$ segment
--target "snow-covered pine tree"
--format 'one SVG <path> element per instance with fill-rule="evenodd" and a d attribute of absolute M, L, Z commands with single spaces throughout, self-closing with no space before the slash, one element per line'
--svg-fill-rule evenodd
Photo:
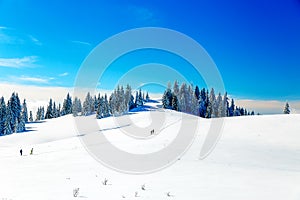
<path fill-rule="evenodd" d="M 55 101 L 53 103 L 53 118 L 57 118 L 58 117 L 58 113 Z"/>
<path fill-rule="evenodd" d="M 147 103 L 150 99 L 148 91 L 146 94 L 146 99 L 145 99 Z"/>
<path fill-rule="evenodd" d="M 203 118 L 207 117 L 206 116 L 207 107 L 206 102 L 207 97 L 206 94 L 205 88 L 203 88 L 200 92 L 199 107 L 199 116 Z"/>
<path fill-rule="evenodd" d="M 127 108 L 128 106 L 126 105 L 125 98 L 125 94 L 123 86 L 119 87 L 118 88 L 117 100 L 118 108 L 118 114 L 123 114 L 127 112 L 128 111 Z"/>
<path fill-rule="evenodd" d="M 173 96 L 172 92 L 170 88 L 167 88 L 163 95 L 162 100 L 163 108 L 168 109 L 172 109 L 172 102 Z"/>
<path fill-rule="evenodd" d="M 94 111 L 94 105 L 92 95 L 91 97 L 90 92 L 88 92 L 86 96 L 84 103 L 83 101 L 83 106 L 82 111 L 84 116 L 91 115 Z"/>
<path fill-rule="evenodd" d="M 135 108 L 134 100 L 134 96 L 132 94 L 130 97 L 129 106 L 129 110 L 133 109 L 134 108 Z"/>
<path fill-rule="evenodd" d="M 178 97 L 179 103 L 179 108 L 181 112 L 187 112 L 188 108 L 187 110 L 188 106 L 188 91 L 186 83 L 182 83 L 181 87 L 180 85 L 179 95 L 179 99 Z"/>
<path fill-rule="evenodd" d="M 230 118 L 232 116 L 234 116 L 235 106 L 234 99 L 231 99 L 231 104 L 229 108 L 229 114 Z"/>
<path fill-rule="evenodd" d="M 110 116 L 111 113 L 108 100 L 107 95 L 106 93 L 104 96 L 103 114 L 103 117 L 106 117 Z"/>
<path fill-rule="evenodd" d="M 214 88 L 212 88 L 210 92 L 210 96 L 209 99 L 211 106 L 211 118 L 213 118 L 217 117 L 217 111 L 218 107 L 217 105 L 215 93 Z"/>
<path fill-rule="evenodd" d="M 4 127 L 5 127 L 4 131 L 4 135 L 12 134 L 13 132 L 13 130 L 11 124 L 12 118 L 12 114 L 11 107 L 7 105 L 6 108 L 6 119 Z"/>
<path fill-rule="evenodd" d="M 40 119 L 40 107 L 38 107 L 36 114 L 36 121 L 39 121 Z"/>
<path fill-rule="evenodd" d="M 25 123 L 28 123 L 28 114 L 26 100 L 25 98 L 23 102 L 22 108 L 23 112 L 22 110 L 24 117 Z"/>
<path fill-rule="evenodd" d="M 178 99 L 179 93 L 179 85 L 177 80 L 176 79 L 173 85 L 173 94 L 177 96 Z"/>
<path fill-rule="evenodd" d="M 208 118 L 211 118 L 212 109 L 212 105 L 210 101 L 210 95 L 208 91 L 207 89 L 206 94 L 207 98 L 206 99 L 206 104 L 205 102 L 207 110 L 206 111 L 206 116 L 204 117 Z"/>
<path fill-rule="evenodd" d="M 132 110 L 133 102 L 131 102 L 132 90 L 129 84 L 126 85 L 125 94 L 125 99 L 126 111 L 129 111 L 131 108 Z"/>
<path fill-rule="evenodd" d="M 79 98 L 77 97 L 76 96 L 73 102 L 72 108 L 72 112 L 73 116 L 76 116 L 74 117 L 78 116 L 79 112 L 81 112 L 81 102 Z"/>
<path fill-rule="evenodd" d="M 45 118 L 45 110 L 43 105 L 41 108 L 41 120 L 44 120 Z"/>
<path fill-rule="evenodd" d="M 135 106 L 133 107 L 137 107 L 138 95 L 138 91 L 136 91 L 135 96 L 134 104 Z"/>
<path fill-rule="evenodd" d="M 100 93 L 98 93 L 98 99 L 97 97 L 95 94 L 93 100 L 94 107 L 94 111 L 96 111 L 97 112 L 99 101 L 97 100 L 100 99 Z"/>
<path fill-rule="evenodd" d="M 222 110 L 221 117 L 228 117 L 229 115 L 229 104 L 227 94 L 227 93 L 226 91 L 223 97 L 223 108 L 225 109 Z"/>
<path fill-rule="evenodd" d="M 137 103 L 137 107 L 142 106 L 143 106 L 143 101 L 142 92 L 140 88 L 139 91 Z"/>
<path fill-rule="evenodd" d="M 20 118 L 18 120 L 17 132 L 19 133 L 20 132 L 24 132 L 26 130 L 25 125 L 25 119 L 24 112 L 22 112 Z"/>
<path fill-rule="evenodd" d="M 72 112 L 72 99 L 69 93 L 68 92 L 66 99 L 64 99 L 64 100 L 61 113 L 62 117 L 64 115 L 71 114 Z"/>
<path fill-rule="evenodd" d="M 3 135 L 4 135 L 5 128 L 6 116 L 7 118 L 6 113 L 6 106 L 5 102 L 4 97 L 1 97 L 0 100 L 0 136 Z"/>
<path fill-rule="evenodd" d="M 224 110 L 223 100 L 221 94 L 222 93 L 219 93 L 216 101 L 217 107 L 217 108 L 215 112 L 215 116 L 218 117 L 222 117 L 222 113 L 225 113 Z"/>
<path fill-rule="evenodd" d="M 114 115 L 117 113 L 117 102 L 116 95 L 116 91 L 115 91 L 110 95 L 109 102 L 109 106 L 111 114 Z"/>
<path fill-rule="evenodd" d="M 196 86 L 195 89 L 195 95 L 198 101 L 200 98 L 200 91 L 198 86 Z"/>
<path fill-rule="evenodd" d="M 179 111 L 178 100 L 177 96 L 175 95 L 173 95 L 172 102 L 172 106 L 173 110 Z"/>
<path fill-rule="evenodd" d="M 54 117 L 53 114 L 53 107 L 52 100 L 50 97 L 49 103 L 47 107 L 46 114 L 45 115 L 45 119 L 52 119 Z"/>
<path fill-rule="evenodd" d="M 290 114 L 290 107 L 288 102 L 286 102 L 283 112 L 285 114 Z"/>
<path fill-rule="evenodd" d="M 101 99 L 98 100 L 98 104 L 96 114 L 96 118 L 99 119 L 103 118 L 104 116 L 104 98 L 103 96 L 99 98 Z"/>
<path fill-rule="evenodd" d="M 44 120 L 45 117 L 44 112 L 44 107 L 39 107 L 36 114 L 36 121 L 43 120 Z"/>
<path fill-rule="evenodd" d="M 199 101 L 196 96 L 195 96 L 193 91 L 191 91 L 191 114 L 199 116 Z"/>
<path fill-rule="evenodd" d="M 7 107 L 10 107 L 11 113 L 11 126 L 12 130 L 17 130 L 16 124 L 18 123 L 17 120 L 19 120 L 21 113 L 21 104 L 17 93 L 13 93 L 12 96 L 11 96 L 9 101 Z"/>
<path fill-rule="evenodd" d="M 199 111 L 199 106 L 197 98 L 196 98 L 194 90 L 192 85 L 190 85 L 188 86 L 187 97 L 187 108 L 186 112 L 190 114 L 197 115 L 198 115 Z"/>

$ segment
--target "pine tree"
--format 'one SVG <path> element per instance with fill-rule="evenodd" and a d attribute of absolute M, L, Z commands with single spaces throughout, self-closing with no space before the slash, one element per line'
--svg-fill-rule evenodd
<path fill-rule="evenodd" d="M 109 99 L 109 106 L 111 114 L 114 115 L 117 113 L 117 102 L 116 95 L 116 91 L 114 91 L 111 95 Z"/>
<path fill-rule="evenodd" d="M 104 98 L 102 97 L 101 96 L 99 101 L 98 99 L 98 104 L 97 108 L 96 117 L 98 119 L 100 119 L 104 117 Z"/>
<path fill-rule="evenodd" d="M 172 109 L 172 102 L 173 96 L 172 92 L 170 88 L 167 88 L 165 92 L 164 93 L 162 100 L 163 106 L 163 108 L 168 109 Z"/>
<path fill-rule="evenodd" d="M 6 113 L 6 106 L 5 102 L 4 97 L 1 97 L 0 102 L 0 135 L 4 135 L 5 128 L 6 116 L 7 118 Z"/>
<path fill-rule="evenodd" d="M 178 111 L 179 109 L 178 103 L 178 99 L 176 95 L 173 95 L 172 104 L 173 111 L 174 110 Z"/>
<path fill-rule="evenodd" d="M 200 92 L 199 108 L 199 116 L 203 118 L 207 117 L 206 116 L 207 107 L 206 102 L 208 100 L 205 100 L 209 97 L 206 96 L 205 88 L 203 88 Z"/>
<path fill-rule="evenodd" d="M 79 98 L 77 97 L 76 96 L 73 102 L 72 108 L 72 112 L 73 116 L 76 116 L 74 117 L 78 116 L 79 112 L 81 112 L 81 102 Z"/>
<path fill-rule="evenodd" d="M 219 108 L 217 108 L 217 104 L 215 95 L 214 88 L 212 88 L 210 92 L 209 100 L 209 104 L 210 102 L 208 109 L 210 110 L 206 111 L 210 113 L 210 117 L 213 118 L 217 117 L 216 115 L 217 111 L 215 111 Z"/>
<path fill-rule="evenodd" d="M 108 100 L 107 98 L 107 94 L 105 94 L 104 98 L 103 113 L 103 117 L 107 117 L 110 116 L 111 113 Z"/>
<path fill-rule="evenodd" d="M 205 103 L 207 109 L 206 112 L 205 118 L 211 118 L 212 109 L 212 105 L 211 105 L 209 97 L 209 93 L 207 89 L 206 91 L 206 98 L 207 96 Z"/>
<path fill-rule="evenodd" d="M 188 89 L 186 83 L 182 83 L 182 85 L 180 87 L 178 101 L 179 99 L 179 110 L 182 112 L 187 112 L 188 108 Z"/>
<path fill-rule="evenodd" d="M 17 93 L 13 93 L 9 101 L 7 106 L 10 108 L 11 112 L 11 119 L 10 124 L 13 131 L 17 130 L 16 124 L 18 124 L 19 119 L 20 121 L 21 109 L 21 104 Z"/>
<path fill-rule="evenodd" d="M 98 98 L 97 98 L 95 94 L 94 97 L 93 101 L 94 107 L 94 111 L 97 111 L 99 102 L 98 99 L 101 99 L 100 98 L 100 93 L 98 93 Z"/>
<path fill-rule="evenodd" d="M 61 115 L 65 115 L 73 113 L 72 112 L 72 99 L 69 93 L 68 92 L 66 99 L 64 99 L 63 105 L 61 113 Z"/>
<path fill-rule="evenodd" d="M 286 114 L 290 114 L 290 107 L 288 102 L 286 102 L 283 113 Z"/>
<path fill-rule="evenodd" d="M 52 119 L 54 117 L 53 114 L 53 110 L 52 99 L 50 98 L 49 102 L 45 116 L 45 119 Z"/>
<path fill-rule="evenodd" d="M 24 132 L 26 130 L 25 125 L 25 119 L 24 112 L 22 112 L 20 118 L 18 122 L 17 130 L 18 134 L 20 132 Z"/>
<path fill-rule="evenodd" d="M 24 99 L 23 104 L 23 109 L 22 107 L 23 111 L 23 112 L 25 123 L 28 123 L 28 113 L 27 108 L 26 99 Z"/>
<path fill-rule="evenodd" d="M 221 115 L 221 117 L 228 117 L 229 115 L 229 104 L 227 94 L 227 92 L 225 92 L 223 99 L 223 109 Z"/>
<path fill-rule="evenodd" d="M 146 101 L 147 103 L 150 99 L 148 92 L 146 94 Z"/>
<path fill-rule="evenodd" d="M 124 89 L 123 86 L 121 86 L 118 92 L 117 98 L 118 106 L 119 104 L 118 112 L 119 114 L 123 114 L 127 112 L 128 112 L 128 103 L 126 102 Z"/>
<path fill-rule="evenodd" d="M 134 102 L 134 97 L 132 95 L 132 90 L 129 84 L 127 84 L 125 91 L 125 97 L 126 111 L 130 111 L 129 110 L 134 108 L 135 107 Z"/>
<path fill-rule="evenodd" d="M 39 121 L 41 117 L 40 116 L 40 111 L 41 113 L 40 108 L 39 106 L 36 113 L 36 121 Z"/>
<path fill-rule="evenodd" d="M 11 107 L 7 105 L 6 108 L 6 119 L 4 127 L 5 127 L 4 130 L 4 135 L 12 134 L 13 133 L 13 129 L 11 125 L 12 118 L 12 114 Z"/>
<path fill-rule="evenodd" d="M 217 108 L 215 112 L 215 116 L 218 117 L 222 117 L 222 114 L 226 113 L 224 112 L 224 108 L 223 101 L 221 94 L 222 93 L 219 93 L 216 101 L 217 107 Z"/>
<path fill-rule="evenodd" d="M 141 89 L 139 91 L 137 103 L 137 107 L 142 106 L 143 106 L 143 99 Z"/>
<path fill-rule="evenodd" d="M 85 101 L 83 103 L 83 109 L 82 107 L 83 114 L 84 116 L 91 115 L 94 111 L 94 106 L 93 99 L 90 94 L 90 92 L 88 92 L 86 96 Z"/>
<path fill-rule="evenodd" d="M 56 107 L 56 103 L 54 101 L 53 103 L 53 118 L 57 118 L 58 116 L 58 112 Z"/>
<path fill-rule="evenodd" d="M 196 86 L 195 89 L 195 95 L 198 101 L 200 98 L 200 91 L 198 86 Z"/>
<path fill-rule="evenodd" d="M 178 99 L 179 93 L 179 85 L 177 80 L 175 80 L 173 87 L 173 94 L 177 96 Z"/>
<path fill-rule="evenodd" d="M 235 99 L 231 99 L 231 104 L 229 108 L 229 114 L 230 118 L 232 116 L 234 116 L 235 107 L 234 100 Z"/>
<path fill-rule="evenodd" d="M 45 118 L 45 110 L 43 105 L 41 108 L 41 120 L 44 120 Z"/>

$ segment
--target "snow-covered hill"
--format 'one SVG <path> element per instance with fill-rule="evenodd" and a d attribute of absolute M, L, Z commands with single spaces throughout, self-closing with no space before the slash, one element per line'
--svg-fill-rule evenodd
<path fill-rule="evenodd" d="M 288 115 L 254 116 L 226 118 L 224 122 L 223 134 L 214 151 L 204 160 L 199 160 L 199 154 L 204 137 L 208 130 L 211 120 L 190 116 L 190 120 L 199 120 L 200 125 L 197 136 L 192 146 L 183 157 L 170 167 L 152 174 L 140 175 L 132 175 L 120 173 L 104 167 L 90 156 L 80 142 L 80 137 L 77 135 L 73 117 L 69 115 L 63 117 L 26 125 L 29 132 L 0 137 L 0 199 L 25 200 L 44 200 L 93 199 L 91 200 L 104 199 L 193 199 L 218 200 L 222 199 L 235 200 L 264 200 L 268 199 L 277 200 L 300 200 L 300 115 Z M 167 119 L 155 142 L 142 140 L 134 141 L 120 131 L 112 117 L 99 120 L 103 132 L 113 144 L 127 151 L 144 153 L 156 151 L 168 145 L 172 140 L 180 124 L 182 114 L 172 111 L 159 109 L 157 103 L 151 102 L 145 109 L 137 110 L 130 116 L 138 127 L 147 127 L 151 122 L 151 114 L 167 116 Z M 73 197 L 74 188 L 80 188 L 78 197 Z M 20 157 L 19 152 L 22 147 L 24 155 Z M 29 155 L 30 148 L 34 148 L 33 155 Z M 107 185 L 102 184 L 105 179 L 109 180 Z M 145 184 L 145 191 L 141 188 Z"/>

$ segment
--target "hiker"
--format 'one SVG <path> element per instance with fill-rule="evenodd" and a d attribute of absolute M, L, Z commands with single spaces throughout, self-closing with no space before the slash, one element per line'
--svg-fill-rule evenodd
<path fill-rule="evenodd" d="M 23 152 L 21 148 L 20 150 L 20 156 L 21 154 L 21 157 Z"/>
<path fill-rule="evenodd" d="M 154 129 L 152 129 L 150 133 L 152 136 L 154 133 Z"/>
<path fill-rule="evenodd" d="M 33 147 L 30 152 L 30 155 L 34 154 L 33 153 Z"/>

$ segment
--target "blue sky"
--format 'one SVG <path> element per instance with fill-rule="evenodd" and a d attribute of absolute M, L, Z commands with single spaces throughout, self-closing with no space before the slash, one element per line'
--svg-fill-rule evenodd
<path fill-rule="evenodd" d="M 216 64 L 223 78 L 226 89 L 234 98 L 284 101 L 300 99 L 300 0 L 282 0 L 274 1 L 258 0 L 240 1 L 236 0 L 218 1 L 184 0 L 172 1 L 168 0 L 134 1 L 64 1 L 0 0 L 0 82 L 21 84 L 26 85 L 72 87 L 77 73 L 81 64 L 86 57 L 99 43 L 115 34 L 129 29 L 152 26 L 172 29 L 182 32 L 197 41 L 205 48 Z M 178 68 L 181 74 L 185 74 L 188 81 L 202 87 L 206 86 L 202 80 L 194 76 L 181 60 L 175 62 L 176 58 L 163 52 L 140 52 L 115 61 L 129 69 L 135 65 L 150 62 L 156 62 Z M 114 86 L 112 79 L 122 76 L 122 72 L 114 70 L 112 66 L 99 86 L 108 89 Z M 143 84 L 141 80 L 133 77 L 141 76 L 150 77 L 141 70 L 140 74 L 135 74 L 130 80 L 139 84 Z M 165 82 L 169 81 L 167 76 L 160 76 L 152 74 L 154 78 L 159 77 Z"/>

